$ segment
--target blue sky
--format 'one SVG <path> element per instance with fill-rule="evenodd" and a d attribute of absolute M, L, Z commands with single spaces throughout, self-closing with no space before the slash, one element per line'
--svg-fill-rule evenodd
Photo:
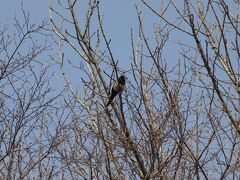
<path fill-rule="evenodd" d="M 48 8 L 47 10 L 48 5 L 48 1 L 46 0 L 39 0 L 41 1 L 35 0 L 24 0 L 24 6 L 27 11 L 31 14 L 32 20 L 38 22 L 43 18 L 48 16 Z M 0 7 L 1 23 L 7 23 L 11 22 L 15 15 L 19 16 L 21 12 L 20 13 L 21 7 L 21 0 L 11 0 L 7 1 L 4 1 Z"/>
<path fill-rule="evenodd" d="M 104 24 L 107 37 L 111 39 L 111 47 L 115 58 L 120 61 L 123 66 L 130 69 L 129 64 L 132 53 L 130 41 L 130 30 L 132 27 L 136 37 L 135 41 L 137 42 L 138 25 L 138 19 L 136 13 L 135 4 L 137 4 L 140 10 L 144 10 L 145 21 L 144 23 L 145 29 L 149 36 L 151 41 L 154 37 L 153 33 L 154 31 L 154 27 L 158 22 L 158 18 L 143 7 L 139 0 L 123 0 L 119 1 L 113 0 L 100 0 L 101 11 L 104 16 Z M 39 23 L 44 18 L 49 18 L 48 9 L 48 0 L 24 0 L 24 7 L 26 11 L 29 11 L 31 18 L 32 23 Z M 17 16 L 21 15 L 21 0 L 10 0 L 8 1 L 4 1 L 4 5 L 0 6 L 1 24 L 8 24 L 10 27 L 16 14 Z M 177 51 L 173 51 L 173 49 L 176 49 L 176 44 L 170 41 L 166 46 L 165 50 L 167 53 L 167 61 L 172 62 L 174 65 L 177 61 L 177 56 L 179 55 Z M 156 9 L 160 9 L 158 1 L 155 7 Z M 172 38 L 175 40 L 177 38 Z"/>

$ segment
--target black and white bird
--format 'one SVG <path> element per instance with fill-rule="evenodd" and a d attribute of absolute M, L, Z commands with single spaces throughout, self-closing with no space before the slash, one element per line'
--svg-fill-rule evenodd
<path fill-rule="evenodd" d="M 112 88 L 111 94 L 109 98 L 109 100 L 106 106 L 107 107 L 112 102 L 116 95 L 120 93 L 125 89 L 126 85 L 125 83 L 127 78 L 126 77 L 122 75 L 122 76 L 119 77 L 114 84 Z"/>

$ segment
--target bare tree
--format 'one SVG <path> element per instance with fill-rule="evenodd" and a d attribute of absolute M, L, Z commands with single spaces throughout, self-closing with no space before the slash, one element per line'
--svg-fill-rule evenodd
<path fill-rule="evenodd" d="M 46 40 L 50 37 L 46 34 L 47 21 L 43 21 L 40 25 L 30 23 L 30 15 L 22 8 L 22 17 L 15 18 L 13 26 L 5 26 L 0 28 L 0 118 L 0 179 L 23 179 L 26 177 L 34 177 L 35 174 L 40 177 L 47 177 L 51 172 L 53 162 L 48 159 L 51 155 L 55 147 L 59 142 L 57 141 L 58 119 L 55 114 L 58 110 L 55 102 L 59 95 L 59 92 L 55 92 L 51 85 L 51 75 L 48 71 L 51 64 L 45 60 L 47 53 L 50 49 L 49 42 Z"/>
<path fill-rule="evenodd" d="M 61 157 L 58 162 L 61 166 L 59 173 L 63 177 L 94 179 L 209 179 L 239 178 L 239 93 L 239 10 L 239 2 L 209 1 L 204 2 L 198 1 L 194 3 L 188 0 L 180 1 L 161 1 L 159 6 L 153 6 L 148 1 L 140 0 L 145 8 L 141 10 L 136 5 L 136 12 L 139 25 L 137 34 L 131 33 L 132 61 L 130 71 L 123 71 L 112 52 L 111 39 L 105 32 L 103 18 L 99 5 L 99 1 L 89 0 L 87 9 L 83 9 L 82 1 L 62 1 L 49 7 L 50 20 L 59 48 L 60 58 L 52 57 L 58 64 L 66 83 L 69 94 L 65 100 L 67 107 L 71 112 L 69 116 L 70 120 L 62 133 L 62 144 L 58 146 L 57 154 Z M 117 98 L 111 107 L 105 108 L 111 84 L 119 75 L 125 73 L 129 78 L 127 90 Z M 154 42 L 149 41 L 149 33 L 145 31 L 143 10 L 151 12 L 155 16 L 159 18 L 159 23 L 154 30 Z M 164 47 L 170 40 L 175 42 L 178 47 L 179 60 L 171 67 L 167 62 L 167 52 Z M 81 74 L 81 84 L 74 86 L 74 79 L 67 70 L 71 67 Z M 76 59 L 69 60 L 64 50 L 68 45 L 76 55 Z M 84 19 L 78 16 L 79 9 L 86 13 Z M 182 40 L 172 38 L 176 35 L 182 35 Z M 162 7 L 157 10 L 153 7 Z M 98 25 L 92 24 L 98 21 Z"/>

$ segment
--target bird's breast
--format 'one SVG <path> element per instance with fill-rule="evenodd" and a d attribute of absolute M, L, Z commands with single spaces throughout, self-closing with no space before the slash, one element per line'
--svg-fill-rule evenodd
<path fill-rule="evenodd" d="M 118 92 L 122 92 L 125 88 L 125 85 L 123 85 L 119 83 L 115 84 L 115 85 L 114 89 Z"/>

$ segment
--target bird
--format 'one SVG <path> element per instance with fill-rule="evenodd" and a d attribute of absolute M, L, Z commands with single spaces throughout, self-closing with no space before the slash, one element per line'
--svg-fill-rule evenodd
<path fill-rule="evenodd" d="M 125 77 L 127 76 L 123 76 L 123 75 L 119 77 L 115 82 L 112 88 L 111 94 L 107 103 L 106 107 L 109 106 L 117 94 L 121 93 L 126 87 L 125 82 L 127 78 Z"/>

